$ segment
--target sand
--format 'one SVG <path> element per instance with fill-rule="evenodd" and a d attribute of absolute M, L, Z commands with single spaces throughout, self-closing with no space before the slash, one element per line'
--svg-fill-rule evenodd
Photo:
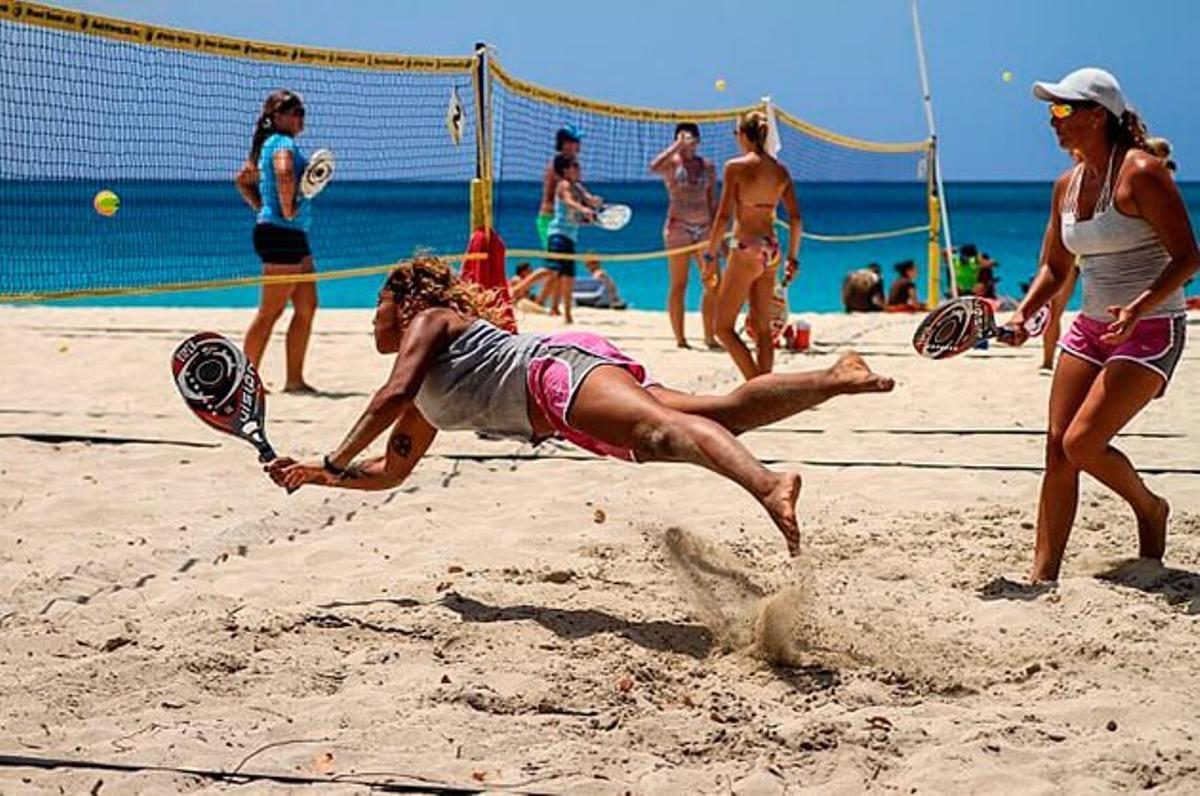
<path fill-rule="evenodd" d="M 1037 351 L 994 350 L 944 363 L 921 361 L 907 350 L 913 318 L 809 315 L 817 344 L 809 354 L 780 354 L 781 370 L 824 368 L 848 345 L 899 382 L 894 394 L 840 398 L 745 439 L 773 467 L 801 470 L 803 555 L 794 561 L 757 505 L 735 486 L 696 468 L 592 460 L 566 445 L 525 446 L 449 432 L 402 488 L 374 494 L 306 487 L 291 497 L 267 483 L 246 444 L 214 434 L 186 412 L 167 374 L 172 347 L 188 333 L 208 327 L 240 339 L 248 311 L 3 307 L 0 414 L 0 754 L 311 777 L 333 794 L 365 791 L 338 778 L 572 793 L 1023 792 L 1200 791 L 1200 478 L 1195 473 L 1200 348 L 1187 352 L 1171 392 L 1136 419 L 1118 443 L 1140 465 L 1172 471 L 1147 477 L 1175 506 L 1166 567 L 1127 561 L 1137 548 L 1131 514 L 1118 500 L 1085 477 L 1080 515 L 1057 589 L 1022 587 L 1030 562 L 1048 379 L 1037 374 Z M 340 441 L 391 364 L 371 349 L 367 311 L 321 311 L 312 343 L 310 380 L 336 397 L 270 396 L 268 430 L 279 451 L 313 457 Z M 724 354 L 675 350 L 662 313 L 579 311 L 580 326 L 606 333 L 671 386 L 725 391 L 737 378 Z M 0 793 L 288 792 L 298 786 L 257 780 L 245 786 L 172 771 L 47 770 L 0 766 Z M 269 385 L 282 383 L 282 343 L 274 340 L 264 369 Z M 552 329 L 551 318 L 526 318 L 530 329 Z"/>

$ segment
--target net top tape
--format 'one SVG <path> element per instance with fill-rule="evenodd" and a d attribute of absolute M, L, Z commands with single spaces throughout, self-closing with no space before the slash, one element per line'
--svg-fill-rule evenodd
<path fill-rule="evenodd" d="M 475 56 L 451 57 L 378 53 L 291 45 L 236 38 L 141 23 L 19 0 L 0 0 L 0 20 L 93 36 L 134 44 L 221 56 L 306 66 L 377 71 L 445 73 L 471 73 L 476 63 Z"/>
<path fill-rule="evenodd" d="M 672 123 L 687 121 L 699 123 L 708 122 L 735 121 L 745 112 L 763 109 L 762 104 L 715 110 L 677 110 L 643 107 L 601 102 L 580 96 L 547 88 L 512 76 L 493 57 L 488 60 L 489 74 L 499 84 L 516 95 L 582 111 L 636 121 Z M 931 146 L 928 139 L 911 142 L 876 142 L 839 134 L 804 121 L 776 107 L 775 111 L 780 122 L 812 137 L 847 148 L 879 153 L 907 153 L 924 152 Z"/>

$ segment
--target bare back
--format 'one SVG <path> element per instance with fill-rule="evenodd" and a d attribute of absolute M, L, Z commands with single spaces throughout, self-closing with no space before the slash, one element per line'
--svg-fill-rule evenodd
<path fill-rule="evenodd" d="M 730 160 L 727 165 L 726 174 L 730 194 L 733 201 L 733 213 L 736 235 L 763 236 L 772 234 L 776 208 L 791 184 L 791 179 L 787 170 L 772 157 L 762 154 L 751 152 Z"/>

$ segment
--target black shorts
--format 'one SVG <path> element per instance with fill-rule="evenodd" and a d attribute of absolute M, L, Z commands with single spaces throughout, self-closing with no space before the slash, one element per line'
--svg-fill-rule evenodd
<path fill-rule="evenodd" d="M 574 254 L 576 250 L 574 241 L 565 235 L 555 234 L 549 236 L 548 243 L 548 250 L 555 253 Z M 569 277 L 576 277 L 576 260 L 572 258 L 550 258 L 547 265 L 560 276 Z"/>
<path fill-rule="evenodd" d="M 263 223 L 254 225 L 253 240 L 255 251 L 265 264 L 298 264 L 311 255 L 306 233 L 300 230 Z"/>

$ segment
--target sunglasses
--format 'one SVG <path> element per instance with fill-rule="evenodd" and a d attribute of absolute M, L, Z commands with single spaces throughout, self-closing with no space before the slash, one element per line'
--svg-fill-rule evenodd
<path fill-rule="evenodd" d="M 1067 119 L 1077 111 L 1089 109 L 1096 106 L 1096 103 L 1090 102 L 1057 102 L 1050 104 L 1049 108 L 1051 116 L 1056 119 Z"/>
<path fill-rule="evenodd" d="M 304 106 L 297 106 L 293 107 L 287 108 L 279 110 L 280 115 L 294 115 L 304 117 L 306 112 Z"/>

